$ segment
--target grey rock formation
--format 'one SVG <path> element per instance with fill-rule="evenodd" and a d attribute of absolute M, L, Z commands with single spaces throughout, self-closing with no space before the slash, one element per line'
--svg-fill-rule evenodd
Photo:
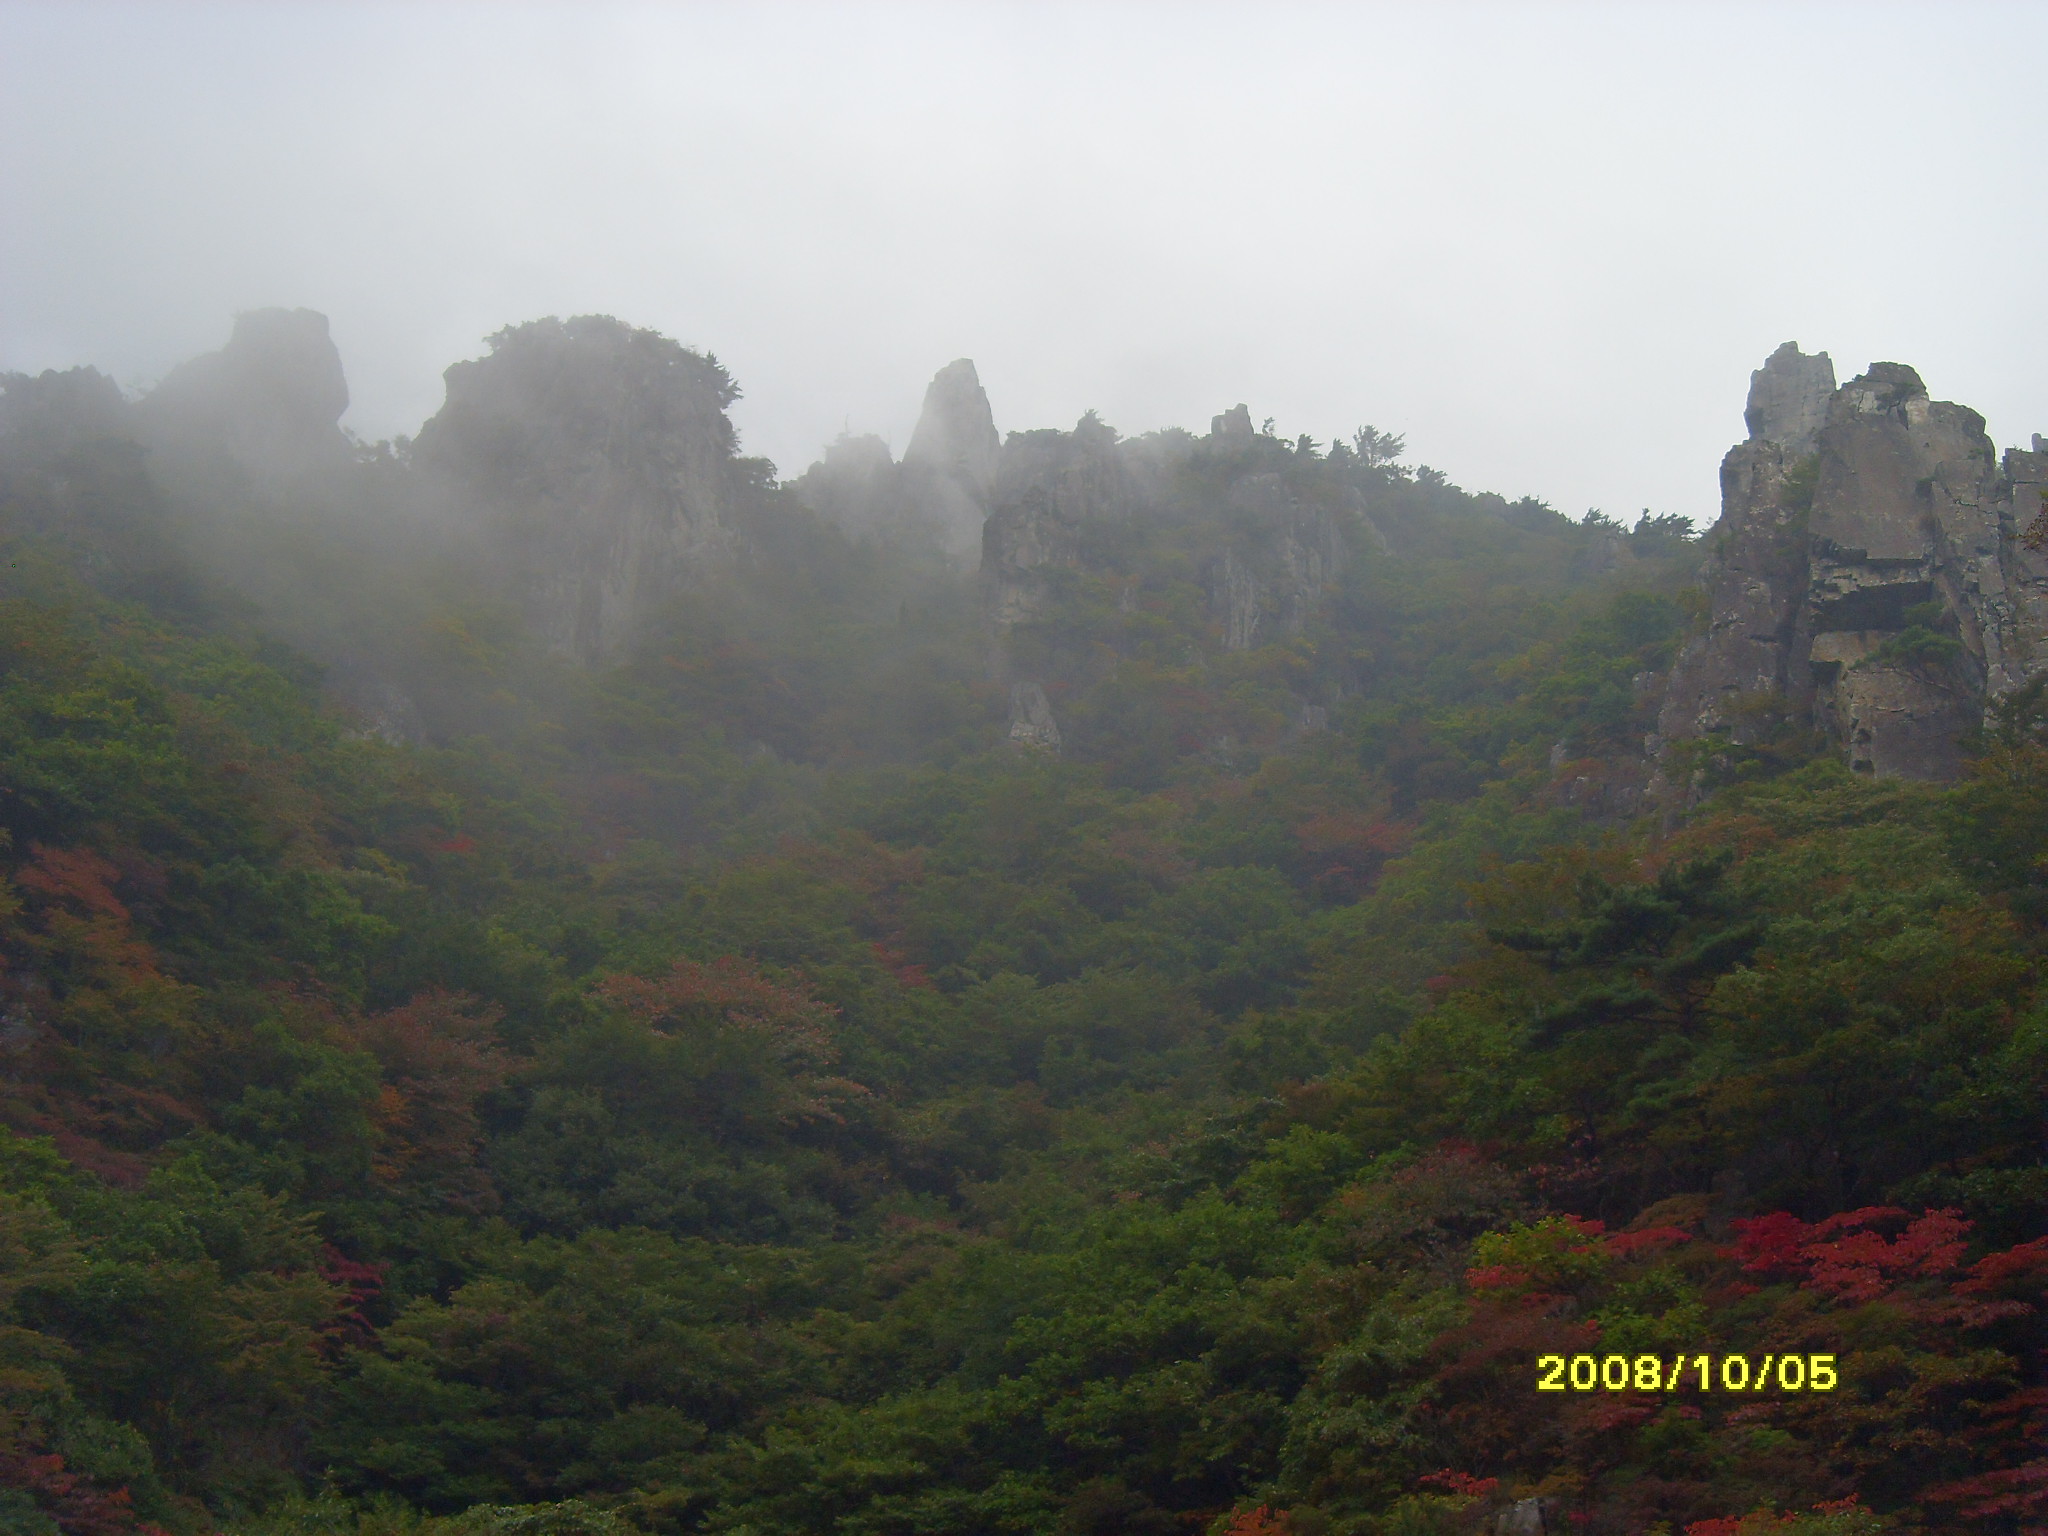
<path fill-rule="evenodd" d="M 985 619 L 997 633 L 1042 615 L 1057 571 L 1077 566 L 1081 557 L 1081 529 L 1090 522 L 1113 523 L 1130 519 L 1156 503 L 1163 486 L 1163 457 L 1124 441 L 1090 411 L 1068 432 L 1046 429 L 1012 433 L 1002 449 L 995 482 L 994 505 L 983 530 L 981 570 Z"/>
<path fill-rule="evenodd" d="M 1781 347 L 1752 379 L 1748 419 L 1751 438 L 1728 452 L 1721 466 L 1722 515 L 1707 539 L 1714 554 L 1704 580 L 1709 600 L 1709 627 L 1682 650 L 1673 667 L 1657 729 L 1665 742 L 1720 733 L 1746 744 L 1775 724 L 1790 686 L 1793 630 L 1806 583 L 1807 520 L 1812 494 L 1811 449 L 1767 435 L 1773 431 L 1804 432 L 1806 409 L 1784 410 L 1786 378 L 1822 379 L 1832 389 L 1832 366 L 1825 354 L 1806 359 Z"/>
<path fill-rule="evenodd" d="M 1019 682 L 1012 686 L 1010 692 L 1010 721 L 1008 739 L 1013 746 L 1059 753 L 1062 743 L 1061 735 L 1042 686 L 1035 682 Z"/>
<path fill-rule="evenodd" d="M 1247 404 L 1241 403 L 1212 418 L 1210 438 L 1215 444 L 1227 446 L 1249 446 L 1255 437 Z"/>
<path fill-rule="evenodd" d="M 1001 445 L 989 402 L 972 361 L 963 357 L 941 368 L 928 386 L 921 414 L 902 461 L 906 493 L 925 508 L 951 549 L 974 549 L 991 506 Z"/>
<path fill-rule="evenodd" d="M 43 462 L 58 459 L 90 441 L 112 439 L 132 442 L 136 429 L 133 412 L 113 379 L 93 368 L 83 367 L 63 371 L 47 370 L 35 376 L 16 373 L 0 374 L 0 453 L 11 462 L 26 456 Z"/>
<path fill-rule="evenodd" d="M 289 489 L 307 480 L 332 476 L 348 464 L 353 449 L 338 424 L 350 401 L 346 381 L 326 317 L 308 309 L 247 311 L 236 318 L 227 346 L 176 367 L 137 407 L 137 419 L 163 473 L 173 481 L 191 484 L 218 479 L 225 464 L 260 492 Z"/>
<path fill-rule="evenodd" d="M 1878 775 L 1941 780 L 1961 770 L 1959 738 L 1982 720 L 1985 706 L 2048 663 L 2048 562 L 2022 540 L 2048 459 L 2014 450 L 2000 468 L 1979 415 L 1963 407 L 1933 400 L 1912 368 L 1883 362 L 1829 395 L 1816 429 L 1813 399 L 1831 374 L 1825 355 L 1806 358 L 1788 343 L 1753 376 L 1748 418 L 1752 439 L 1730 451 L 1722 466 L 1723 511 L 1709 539 L 1709 626 L 1683 649 L 1672 669 L 1651 750 L 1698 737 L 1754 742 L 1788 720 L 1812 725 L 1837 744 L 1852 767 Z"/>
<path fill-rule="evenodd" d="M 1781 446 L 1795 461 L 1814 452 L 1836 382 L 1831 360 L 1826 352 L 1811 356 L 1801 353 L 1796 342 L 1785 342 L 1753 373 L 1744 417 L 1750 440 L 1773 442 Z"/>
<path fill-rule="evenodd" d="M 603 316 L 535 321 L 498 334 L 488 355 L 446 370 L 446 404 L 422 429 L 414 446 L 415 466 L 481 539 L 545 640 L 559 652 L 587 662 L 619 651 L 679 590 L 728 561 L 732 540 L 728 516 L 735 492 L 734 432 L 725 412 L 737 392 L 717 363 L 659 335 Z"/>
<path fill-rule="evenodd" d="M 1055 571 L 1076 565 L 1079 546 L 1077 525 L 1062 512 L 1055 494 L 1042 487 L 1031 486 L 998 508 L 985 523 L 980 577 L 985 620 L 999 634 L 1015 625 L 1035 619 L 1044 612 Z"/>
<path fill-rule="evenodd" d="M 174 551 L 163 495 L 147 472 L 148 454 L 138 441 L 135 412 L 112 379 L 89 367 L 36 374 L 0 373 L 0 528 L 10 537 L 25 535 L 64 547 L 75 570 L 99 588 L 127 597 L 146 591 L 157 602 L 195 595 L 185 563 Z M 8 562 L 0 571 L 0 584 L 16 595 L 30 562 Z"/>
<path fill-rule="evenodd" d="M 1305 505 L 1292 494 L 1283 475 L 1263 472 L 1235 482 L 1229 494 L 1233 538 L 1212 566 L 1211 611 L 1219 621 L 1226 650 L 1245 651 L 1269 637 L 1300 635 L 1318 606 L 1326 587 L 1341 570 L 1346 552 L 1341 530 L 1327 508 Z"/>
<path fill-rule="evenodd" d="M 1355 495 L 1342 507 L 1305 503 L 1291 490 L 1287 477 L 1246 455 L 1258 443 L 1243 405 L 1215 417 L 1215 431 L 1205 440 L 1170 432 L 1124 441 L 1090 411 L 1068 432 L 1042 430 L 1010 434 L 999 461 L 993 510 L 985 526 L 981 570 L 985 615 L 1000 644 L 1005 631 L 1042 615 L 1063 571 L 1088 567 L 1143 545 L 1145 531 L 1193 522 L 1210 551 L 1203 566 L 1210 612 L 1225 649 L 1238 652 L 1304 631 L 1347 558 L 1346 527 L 1386 548 Z M 1125 579 L 1117 598 L 1121 610 L 1136 611 L 1138 584 Z M 1195 484 L 1176 483 L 1177 473 L 1196 465 Z"/>
<path fill-rule="evenodd" d="M 856 536 L 892 531 L 901 523 L 905 505 L 898 468 L 885 441 L 874 435 L 843 435 L 827 447 L 823 457 L 792 484 L 797 496 L 813 511 Z"/>

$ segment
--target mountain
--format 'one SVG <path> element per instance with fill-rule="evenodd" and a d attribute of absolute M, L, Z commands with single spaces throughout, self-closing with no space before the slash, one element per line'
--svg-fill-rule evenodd
<path fill-rule="evenodd" d="M 1753 376 L 1747 413 L 1750 440 L 1731 450 L 1722 467 L 1723 514 L 1709 537 L 1709 623 L 1678 658 L 1659 719 L 1659 756 L 1709 743 L 1742 749 L 1786 728 L 1819 731 L 1857 772 L 1951 780 L 1962 771 L 1961 739 L 2048 661 L 2048 574 L 2034 529 L 2048 480 L 2048 456 L 2014 448 L 1999 462 L 1979 416 L 1965 407 L 1931 400 L 1917 373 L 1902 364 L 1881 363 L 1837 390 L 1826 354 L 1809 358 L 1788 342 Z"/>
<path fill-rule="evenodd" d="M 717 360 L 605 316 L 514 325 L 448 373 L 446 402 L 413 442 L 351 439 L 342 364 L 317 314 L 263 310 L 139 401 L 90 368 L 0 379 L 0 1526 L 41 1536 L 509 1536 L 1604 1533 L 2016 1536 L 2048 1521 L 2048 1160 L 2039 1111 L 2048 1093 L 2048 678 L 2036 660 L 2040 447 L 1995 461 L 1979 421 L 1887 363 L 1838 388 L 1829 359 L 1782 347 L 1756 375 L 1715 530 L 1647 512 L 1632 524 L 1453 485 L 1383 429 L 1281 437 L 1236 404 L 1196 430 L 1124 436 L 1097 417 L 1003 434 L 972 363 L 941 369 L 909 449 L 848 437 L 793 480 L 738 452 Z"/>

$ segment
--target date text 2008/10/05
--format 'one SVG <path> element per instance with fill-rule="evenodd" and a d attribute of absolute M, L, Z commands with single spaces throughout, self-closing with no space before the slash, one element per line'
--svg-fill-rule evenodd
<path fill-rule="evenodd" d="M 1668 1360 L 1656 1355 L 1548 1355 L 1537 1358 L 1538 1391 L 1674 1391 L 1685 1388 L 1701 1391 L 1756 1392 L 1833 1391 L 1839 1380 L 1834 1354 L 1765 1354 L 1758 1363 L 1746 1355 L 1679 1355 Z"/>

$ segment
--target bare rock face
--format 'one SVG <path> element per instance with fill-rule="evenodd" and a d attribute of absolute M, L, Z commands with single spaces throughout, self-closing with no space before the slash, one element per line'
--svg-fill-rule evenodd
<path fill-rule="evenodd" d="M 1055 496 L 1043 487 L 1031 486 L 999 508 L 985 523 L 981 577 L 985 620 L 999 634 L 1014 625 L 1038 618 L 1044 611 L 1054 571 L 1077 564 L 1079 545 L 1078 528 L 1072 519 L 1064 515 Z"/>
<path fill-rule="evenodd" d="M 981 574 L 985 619 L 998 634 L 1012 626 L 1043 614 L 1055 572 L 1081 563 L 1081 530 L 1091 522 L 1113 522 L 1133 516 L 1157 495 L 1158 477 L 1151 462 L 1126 451 L 1129 447 L 1090 411 L 1068 432 L 1046 429 L 1012 433 L 1002 449 L 995 480 L 994 505 L 983 531 Z"/>
<path fill-rule="evenodd" d="M 1836 382 L 1832 363 L 1826 352 L 1811 356 L 1801 353 L 1796 342 L 1785 342 L 1753 374 L 1744 418 L 1750 440 L 1778 443 L 1795 461 L 1814 452 Z"/>
<path fill-rule="evenodd" d="M 1729 451 L 1721 466 L 1722 516 L 1708 539 L 1715 555 L 1705 578 L 1710 604 L 1709 629 L 1686 646 L 1674 664 L 1659 720 L 1659 735 L 1666 741 L 1720 734 L 1745 744 L 1773 724 L 1789 689 L 1794 630 L 1807 579 L 1807 521 L 1812 499 L 1812 445 L 1806 429 L 1813 412 L 1792 384 L 1833 389 L 1833 366 L 1825 353 L 1808 358 L 1789 342 L 1753 375 L 1746 418 L 1752 436 Z"/>
<path fill-rule="evenodd" d="M 138 406 L 138 420 L 163 472 L 174 481 L 217 479 L 223 461 L 258 491 L 273 491 L 334 474 L 349 463 L 352 449 L 338 423 L 350 400 L 342 365 L 325 316 L 309 309 L 252 310 L 237 316 L 227 346 L 176 367 Z"/>
<path fill-rule="evenodd" d="M 1220 623 L 1226 651 L 1247 651 L 1269 637 L 1300 635 L 1311 619 L 1327 586 L 1342 569 L 1346 552 L 1343 534 L 1326 508 L 1303 505 L 1291 492 L 1283 476 L 1267 472 L 1246 477 L 1232 485 L 1229 496 L 1232 526 L 1230 542 L 1212 565 L 1211 610 Z"/>
<path fill-rule="evenodd" d="M 585 662 L 615 653 L 640 630 L 657 607 L 730 556 L 729 514 L 737 487 L 735 436 L 726 412 L 738 392 L 719 364 L 651 331 L 636 329 L 604 315 L 531 322 L 497 334 L 488 355 L 447 369 L 445 405 L 420 431 L 414 449 L 415 466 L 483 540 L 550 646 Z"/>
<path fill-rule="evenodd" d="M 136 430 L 132 411 L 114 380 L 93 368 L 83 367 L 62 371 L 48 370 L 34 376 L 17 373 L 0 374 L 0 452 L 11 462 L 21 458 L 56 459 L 85 443 L 107 439 L 132 441 Z"/>
<path fill-rule="evenodd" d="M 1255 436 L 1247 404 L 1241 403 L 1212 418 L 1210 438 L 1214 444 L 1232 447 L 1250 447 Z"/>
<path fill-rule="evenodd" d="M 887 444 L 875 436 L 842 436 L 791 486 L 807 506 L 857 538 L 884 537 L 934 547 L 963 562 L 981 549 L 984 523 L 992 509 L 1001 445 L 988 400 L 971 359 L 957 359 L 939 371 L 927 389 L 921 415 L 901 462 L 892 459 Z"/>
<path fill-rule="evenodd" d="M 890 530 L 899 520 L 903 504 L 898 468 L 885 441 L 874 435 L 843 435 L 827 447 L 823 457 L 794 482 L 793 488 L 800 499 L 814 512 L 857 536 Z"/>
<path fill-rule="evenodd" d="M 148 454 L 138 441 L 135 412 L 113 379 L 90 367 L 36 374 L 0 373 L 0 532 L 50 541 L 66 550 L 76 570 L 98 587 L 127 596 L 146 590 L 158 601 L 189 594 L 189 573 L 170 542 L 165 499 L 147 471 Z M 21 569 L 11 564 L 0 569 L 0 585 L 12 590 Z"/>
<path fill-rule="evenodd" d="M 1019 682 L 1010 689 L 1010 721 L 1008 740 L 1013 746 L 1059 753 L 1062 743 L 1061 734 L 1042 686 L 1035 682 Z"/>
<path fill-rule="evenodd" d="M 1816 429 L 1813 405 L 1828 360 L 1804 357 L 1788 343 L 1753 376 L 1748 421 L 1753 435 L 1723 461 L 1723 515 L 1710 537 L 1709 627 L 1685 647 L 1672 669 L 1652 751 L 1692 737 L 1752 741 L 1787 720 L 1814 725 L 1839 746 L 1851 767 L 1878 775 L 1943 781 L 1961 771 L 1959 738 L 1983 720 L 1985 706 L 2048 664 L 2048 562 L 2023 539 L 2048 460 L 2014 450 L 2000 468 L 1980 416 L 1964 407 L 1932 400 L 1912 368 L 1881 362 L 1828 396 Z"/>
<path fill-rule="evenodd" d="M 1302 502 L 1281 472 L 1259 468 L 1248 408 L 1240 405 L 1218 416 L 1208 438 L 1166 433 L 1125 441 L 1090 412 L 1069 432 L 1046 430 L 1012 433 L 1005 443 L 997 475 L 995 505 L 985 528 L 982 565 L 985 613 L 996 634 L 1042 615 L 1062 569 L 1093 567 L 1110 557 L 1106 550 L 1142 544 L 1142 528 L 1194 523 L 1202 527 L 1209 606 L 1225 650 L 1240 651 L 1304 631 L 1348 556 L 1344 524 L 1371 530 L 1362 503 L 1338 508 Z M 1183 467 L 1195 470 L 1195 483 L 1175 483 Z M 1127 585 L 1120 602 L 1133 607 L 1135 588 Z"/>
<path fill-rule="evenodd" d="M 905 492 L 925 508 L 950 548 L 969 550 L 976 546 L 991 504 L 1001 446 L 989 402 L 972 360 L 960 358 L 937 372 L 927 390 L 922 411 L 902 461 Z"/>

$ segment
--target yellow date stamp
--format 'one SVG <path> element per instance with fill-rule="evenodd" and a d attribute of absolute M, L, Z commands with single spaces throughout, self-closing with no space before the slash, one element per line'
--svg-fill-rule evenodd
<path fill-rule="evenodd" d="M 1674 1392 L 1683 1389 L 1704 1392 L 1754 1393 L 1831 1392 L 1838 1386 L 1837 1356 L 1830 1354 L 1765 1354 L 1757 1358 L 1744 1354 L 1658 1356 L 1651 1354 L 1634 1355 L 1552 1354 L 1537 1357 L 1537 1391 Z"/>

